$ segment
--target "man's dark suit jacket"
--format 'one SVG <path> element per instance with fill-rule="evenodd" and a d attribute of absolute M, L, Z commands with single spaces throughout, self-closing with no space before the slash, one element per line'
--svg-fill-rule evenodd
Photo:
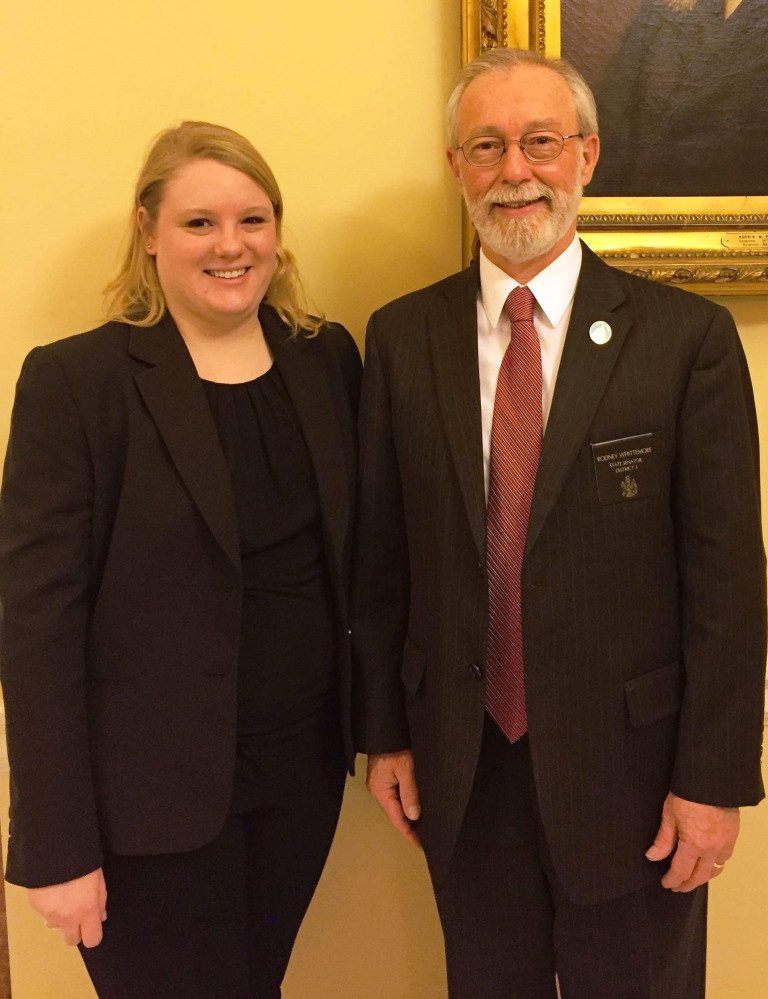
<path fill-rule="evenodd" d="M 12 786 L 8 879 L 31 887 L 63 882 L 100 867 L 103 849 L 123 855 L 190 851 L 213 839 L 224 823 L 229 806 L 235 758 L 236 682 L 242 591 L 239 541 L 229 473 L 202 385 L 176 325 L 167 317 L 156 327 L 138 329 L 118 322 L 31 351 L 20 376 L 5 470 L 0 517 L 0 592 L 4 614 L 0 639 Z M 360 357 L 349 333 L 337 326 L 324 327 L 317 337 L 292 336 L 270 307 L 260 311 L 264 332 L 297 413 L 317 477 L 329 572 L 338 607 L 340 706 L 351 762 L 349 645 L 345 601 L 349 571 L 356 454 L 356 410 L 360 373 Z"/>
<path fill-rule="evenodd" d="M 587 903 L 631 892 L 660 874 L 643 855 L 654 839 L 666 793 L 717 806 L 756 804 L 763 796 L 759 767 L 765 654 L 764 558 L 761 539 L 756 421 L 748 372 L 734 325 L 727 311 L 702 298 L 610 269 L 586 248 L 544 441 L 530 518 L 522 581 L 523 625 L 530 743 L 541 817 L 558 876 L 573 901 Z M 479 271 L 476 266 L 385 306 L 370 319 L 361 405 L 361 480 L 353 630 L 360 685 L 359 748 L 374 754 L 412 747 L 423 808 L 419 831 L 434 878 L 443 878 L 472 786 L 485 714 L 484 662 L 487 633 L 484 496 L 476 307 Z M 654 434 L 655 480 L 645 479 L 652 495 L 601 503 L 590 445 L 647 433 Z M 613 336 L 605 346 L 591 342 L 589 328 L 599 319 L 610 324 Z"/>

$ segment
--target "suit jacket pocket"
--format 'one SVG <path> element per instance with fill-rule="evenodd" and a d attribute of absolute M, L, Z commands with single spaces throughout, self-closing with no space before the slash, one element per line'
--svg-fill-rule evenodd
<path fill-rule="evenodd" d="M 401 679 L 409 694 L 416 694 L 423 677 L 426 661 L 426 654 L 407 637 L 406 637 L 401 670 Z"/>
<path fill-rule="evenodd" d="M 685 682 L 682 666 L 678 661 L 667 666 L 660 668 L 627 681 L 624 686 L 629 719 L 633 727 L 639 728 L 675 714 L 681 707 Z"/>

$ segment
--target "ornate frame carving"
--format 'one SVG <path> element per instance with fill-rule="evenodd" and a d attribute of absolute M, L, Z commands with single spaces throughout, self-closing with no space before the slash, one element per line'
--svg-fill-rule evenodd
<path fill-rule="evenodd" d="M 578 229 L 585 241 L 605 259 L 616 267 L 656 280 L 682 286 L 705 295 L 768 294 L 768 197 L 634 198 L 584 198 Z M 464 65 L 482 51 L 499 46 L 531 48 L 551 56 L 560 55 L 560 0 L 462 0 L 462 56 Z M 474 232 L 465 215 L 464 224 L 465 258 L 469 259 Z"/>

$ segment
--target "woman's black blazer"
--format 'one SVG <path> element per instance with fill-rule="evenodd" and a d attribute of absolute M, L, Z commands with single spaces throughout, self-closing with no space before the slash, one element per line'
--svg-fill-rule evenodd
<path fill-rule="evenodd" d="M 0 649 L 11 772 L 11 819 L 7 875 L 10 881 L 32 887 L 64 882 L 101 866 L 103 848 L 122 855 L 192 851 L 210 841 L 222 827 L 229 805 L 235 756 L 236 684 L 242 592 L 238 530 L 229 473 L 205 395 L 189 353 L 173 321 L 168 317 L 151 329 L 115 323 L 31 351 L 18 382 L 0 504 Z M 349 636 L 346 613 L 355 481 L 355 422 L 361 363 L 354 341 L 342 327 L 328 324 L 316 337 L 292 336 L 270 307 L 260 310 L 264 332 L 299 419 L 317 477 L 328 567 L 338 609 L 340 710 L 351 764 Z"/>

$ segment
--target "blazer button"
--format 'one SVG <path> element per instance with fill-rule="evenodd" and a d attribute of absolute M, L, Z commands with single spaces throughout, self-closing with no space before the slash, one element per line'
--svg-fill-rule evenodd
<path fill-rule="evenodd" d="M 483 679 L 484 675 L 484 667 L 483 663 L 474 662 L 469 665 L 469 670 L 471 674 L 474 678 L 479 680 Z"/>

